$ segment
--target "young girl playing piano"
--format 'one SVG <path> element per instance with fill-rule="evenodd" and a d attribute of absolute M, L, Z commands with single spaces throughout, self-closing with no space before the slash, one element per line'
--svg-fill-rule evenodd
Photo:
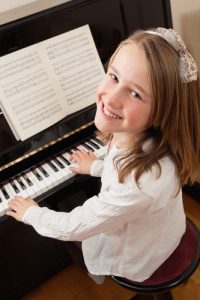
<path fill-rule="evenodd" d="M 104 160 L 97 160 L 92 152 L 77 151 L 71 156 L 72 160 L 79 164 L 79 168 L 70 167 L 75 173 L 88 174 L 95 176 L 101 176 L 102 184 L 100 193 L 87 200 L 82 206 L 78 206 L 69 213 L 53 211 L 47 208 L 40 208 L 34 200 L 15 197 L 10 203 L 10 209 L 6 214 L 34 227 L 37 232 L 42 235 L 66 241 L 82 241 L 82 247 L 85 263 L 89 272 L 98 275 L 117 275 L 141 282 L 148 278 L 170 255 L 175 249 L 184 233 L 186 223 L 182 200 L 182 185 L 193 182 L 197 179 L 200 157 L 200 115 L 199 82 L 197 66 L 181 38 L 174 30 L 162 28 L 148 31 L 138 31 L 121 43 L 111 58 L 109 63 L 107 72 L 96 93 L 97 105 L 95 123 L 107 143 L 107 153 Z"/>

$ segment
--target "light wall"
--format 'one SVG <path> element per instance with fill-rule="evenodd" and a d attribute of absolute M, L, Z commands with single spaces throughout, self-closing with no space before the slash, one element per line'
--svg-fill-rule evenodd
<path fill-rule="evenodd" d="M 171 0 L 171 4 L 173 23 L 173 27 L 183 38 L 187 44 L 188 47 L 191 51 L 198 65 L 200 71 L 200 0 Z M 200 173 L 198 182 L 200 183 Z"/>
<path fill-rule="evenodd" d="M 200 70 L 200 0 L 171 0 L 171 5 L 173 24 L 173 28 L 182 36 L 188 47 L 191 51 L 198 65 L 198 66 Z"/>
<path fill-rule="evenodd" d="M 0 0 L 0 25 L 10 22 L 28 15 L 47 9 L 52 7 L 66 2 L 71 1 L 72 0 Z"/>

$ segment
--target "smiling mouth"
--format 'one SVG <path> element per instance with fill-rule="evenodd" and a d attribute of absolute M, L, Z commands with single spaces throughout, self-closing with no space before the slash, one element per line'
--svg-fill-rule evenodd
<path fill-rule="evenodd" d="M 106 108 L 103 104 L 103 111 L 106 116 L 116 119 L 123 119 L 121 117 L 117 115 L 106 109 Z"/>

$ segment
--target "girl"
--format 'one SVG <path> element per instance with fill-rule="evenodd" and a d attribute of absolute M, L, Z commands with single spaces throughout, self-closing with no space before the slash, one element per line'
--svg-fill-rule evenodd
<path fill-rule="evenodd" d="M 102 186 L 99 194 L 89 199 L 81 206 L 77 207 L 68 213 L 51 211 L 47 208 L 40 208 L 33 200 L 16 197 L 10 202 L 10 209 L 6 214 L 34 227 L 37 232 L 42 235 L 66 241 L 82 241 L 83 252 L 85 263 L 90 273 L 98 275 L 116 275 L 140 282 L 150 277 L 153 272 L 168 258 L 178 245 L 185 230 L 185 216 L 183 207 L 181 185 L 196 181 L 200 158 L 200 134 L 199 130 L 200 118 L 199 83 L 197 67 L 191 55 L 186 48 L 182 40 L 173 29 L 158 28 L 153 31 L 138 31 L 121 43 L 111 58 L 105 78 L 98 88 L 96 93 L 97 107 L 95 123 L 107 143 L 107 154 L 104 161 L 96 159 L 92 152 L 76 151 L 71 158 L 78 164 L 80 168 L 70 167 L 74 172 L 82 174 L 89 174 L 102 177 Z"/>

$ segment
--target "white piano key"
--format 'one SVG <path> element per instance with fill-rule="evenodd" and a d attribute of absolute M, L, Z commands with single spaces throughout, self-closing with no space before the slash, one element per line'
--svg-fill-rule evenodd
<path fill-rule="evenodd" d="M 28 172 L 24 173 L 23 172 L 23 177 L 29 187 L 32 191 L 33 194 L 32 197 L 33 198 L 37 197 L 37 189 L 38 191 L 37 187 L 35 187 L 33 183 L 32 183 L 30 179 L 27 175 Z"/>
<path fill-rule="evenodd" d="M 45 191 L 47 191 L 52 188 L 53 188 L 53 186 L 51 182 L 48 178 L 49 177 L 47 177 L 43 174 L 39 168 L 35 168 L 36 171 L 42 179 L 42 181 L 45 187 Z"/>
<path fill-rule="evenodd" d="M 22 197 L 26 198 L 30 196 L 29 195 L 27 191 L 26 187 L 21 179 L 21 177 L 17 177 L 16 180 L 18 183 L 21 189 L 20 194 L 21 192 Z"/>
<path fill-rule="evenodd" d="M 59 184 L 60 180 L 59 176 L 58 178 L 55 171 L 54 173 L 52 169 L 49 165 L 50 164 L 45 163 L 43 164 L 42 165 L 42 166 L 49 175 L 49 179 L 51 182 L 53 187 L 54 186 L 55 186 Z"/>
<path fill-rule="evenodd" d="M 52 161 L 58 170 L 58 171 L 60 174 L 62 181 L 63 182 L 67 179 L 69 174 L 68 173 L 65 167 L 62 162 L 60 162 L 58 158 L 59 157 L 57 157 L 52 160 Z M 63 169 L 59 164 L 59 162 L 63 165 Z M 58 162 L 57 164 L 56 160 L 57 158 Z"/>
<path fill-rule="evenodd" d="M 33 169 L 29 172 L 32 174 L 32 179 L 34 182 L 35 183 L 39 186 L 39 193 L 40 195 L 46 191 L 46 188 L 44 183 L 38 179 L 37 175 L 35 173 L 35 169 Z"/>
<path fill-rule="evenodd" d="M 77 147 L 80 149 L 83 149 L 83 151 L 93 151 L 93 152 L 98 159 L 99 157 L 99 150 L 98 150 L 93 147 L 91 147 L 93 146 L 89 144 L 85 142 L 84 142 L 86 145 L 83 144 Z M 92 149 L 88 149 L 87 146 L 91 148 Z"/>
<path fill-rule="evenodd" d="M 91 138 L 86 141 L 96 150 L 100 149 L 100 147 L 97 143 L 93 142 L 95 141 L 91 139 Z"/>
<path fill-rule="evenodd" d="M 5 184 L 4 187 L 9 195 L 10 197 L 10 199 L 9 200 L 13 198 L 15 195 L 15 193 L 10 183 L 9 182 Z"/>
<path fill-rule="evenodd" d="M 62 158 L 58 156 L 56 157 L 60 163 L 64 165 L 64 170 L 63 168 L 64 172 L 64 179 L 66 180 L 72 177 L 73 175 L 71 174 L 73 174 L 71 170 L 69 170 L 69 166 L 61 159 Z"/>
<path fill-rule="evenodd" d="M 34 198 L 35 196 L 35 192 L 28 184 L 23 176 L 24 175 L 20 176 L 20 180 L 22 181 L 26 188 L 27 197 Z"/>
<path fill-rule="evenodd" d="M 40 176 L 40 174 L 38 174 L 35 168 L 33 169 L 32 170 L 32 171 L 35 181 L 39 185 L 40 189 L 40 194 L 44 193 L 45 191 L 46 193 L 47 188 L 45 184 L 45 183 Z"/>
<path fill-rule="evenodd" d="M 99 147 L 99 149 L 97 149 L 91 145 L 87 143 L 87 145 L 89 145 L 93 150 L 93 152 L 97 158 L 101 158 L 103 154 L 104 153 L 106 153 L 101 149 L 103 148 L 98 145 Z M 81 144 L 76 147 L 81 150 L 88 152 L 86 151 L 91 151 L 83 144 Z M 93 142 L 95 142 L 94 140 Z"/>
<path fill-rule="evenodd" d="M 80 166 L 78 164 L 72 161 L 70 157 L 72 156 L 66 151 L 67 152 L 62 153 L 62 155 L 72 164 L 70 165 L 77 168 Z M 71 174 L 75 175 L 75 173 L 74 172 L 69 170 L 71 173 Z"/>
<path fill-rule="evenodd" d="M 28 197 L 26 192 L 24 192 L 24 191 L 20 185 L 16 178 L 14 178 L 13 181 L 19 191 L 19 193 L 14 194 L 17 195 L 18 195 L 25 198 Z"/>
<path fill-rule="evenodd" d="M 96 156 L 97 154 L 97 158 L 101 158 L 104 157 L 105 153 L 106 155 L 106 146 L 98 144 L 98 145 L 100 148 L 96 150 L 95 151 Z M 92 141 L 97 144 L 96 140 L 91 139 L 91 141 Z"/>
<path fill-rule="evenodd" d="M 5 212 L 8 208 L 9 210 L 9 204 L 8 199 L 5 198 L 5 196 L 2 191 L 0 187 L 0 196 L 2 200 L 2 204 L 4 208 L 4 210 Z"/>
<path fill-rule="evenodd" d="M 96 136 L 92 136 L 90 139 L 90 140 L 94 140 L 95 143 L 102 147 L 104 147 L 105 146 L 102 141 L 97 138 Z"/>
<path fill-rule="evenodd" d="M 42 191 L 41 193 L 41 189 L 37 181 L 36 180 L 35 175 L 31 172 L 33 171 L 30 171 L 26 173 L 26 175 L 32 183 L 33 185 L 32 184 L 32 189 L 34 189 L 35 193 L 35 197 L 39 196 L 40 194 L 41 196 Z"/>
<path fill-rule="evenodd" d="M 0 188 L 0 193 L 1 203 L 0 214 L 2 215 L 6 214 L 5 213 L 8 208 L 8 202 L 6 198 L 5 198 L 3 193 Z"/>
<path fill-rule="evenodd" d="M 76 147 L 81 151 L 83 151 L 90 152 L 88 151 L 90 150 L 85 147 L 83 147 L 85 146 L 81 144 Z"/>
<path fill-rule="evenodd" d="M 5 212 L 4 206 L 2 202 L 3 202 L 1 198 L 0 199 L 0 216 L 2 216 L 6 213 Z"/>
<path fill-rule="evenodd" d="M 9 186 L 8 188 L 8 183 L 7 183 L 3 185 L 3 187 L 9 197 L 8 199 L 5 197 L 8 203 L 9 203 L 10 200 L 14 197 L 11 191 L 10 190 Z"/>
<path fill-rule="evenodd" d="M 90 151 L 94 152 L 95 150 L 90 144 L 85 141 L 84 141 L 82 145 L 84 146 L 82 147 L 84 147 L 89 151 Z"/>
<path fill-rule="evenodd" d="M 53 165 L 57 170 L 56 172 L 51 166 L 49 167 L 53 169 L 52 170 L 56 175 L 59 183 L 62 183 L 64 180 L 64 176 L 63 171 L 64 170 L 60 169 L 59 168 L 55 162 L 51 159 L 49 162 L 49 164 L 50 162 L 52 166 Z"/>
<path fill-rule="evenodd" d="M 63 156 L 63 153 L 65 152 L 61 153 L 60 152 L 60 156 L 61 158 L 68 167 L 72 164 L 71 163 L 70 160 L 66 159 L 67 158 Z"/>

